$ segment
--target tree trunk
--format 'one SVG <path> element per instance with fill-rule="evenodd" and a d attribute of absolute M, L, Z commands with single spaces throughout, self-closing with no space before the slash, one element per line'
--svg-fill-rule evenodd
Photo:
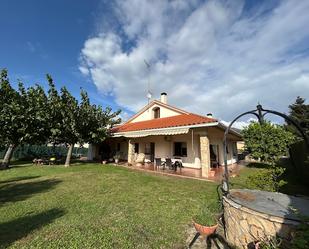
<path fill-rule="evenodd" d="M 8 168 L 10 163 L 10 161 L 12 157 L 15 147 L 15 145 L 11 144 L 10 144 L 5 154 L 4 158 L 2 162 L 1 168 Z"/>
<path fill-rule="evenodd" d="M 70 144 L 69 147 L 67 154 L 67 155 L 65 163 L 65 167 L 69 167 L 70 166 L 70 162 L 72 154 L 73 149 L 74 147 L 74 143 L 72 144 Z"/>

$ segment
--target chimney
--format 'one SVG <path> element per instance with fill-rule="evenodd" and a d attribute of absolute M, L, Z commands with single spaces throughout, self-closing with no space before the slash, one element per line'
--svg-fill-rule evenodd
<path fill-rule="evenodd" d="M 214 118 L 213 117 L 212 113 L 207 113 L 206 117 L 210 118 Z"/>
<path fill-rule="evenodd" d="M 160 101 L 165 104 L 167 104 L 167 93 L 163 92 L 162 91 Z"/>

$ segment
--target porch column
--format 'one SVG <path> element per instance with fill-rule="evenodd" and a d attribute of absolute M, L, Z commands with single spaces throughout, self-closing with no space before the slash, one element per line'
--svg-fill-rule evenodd
<path fill-rule="evenodd" d="M 205 135 L 200 135 L 200 147 L 201 163 L 202 173 L 202 177 L 208 177 L 208 175 L 210 168 L 210 161 L 209 138 Z"/>
<path fill-rule="evenodd" d="M 128 139 L 128 162 L 129 166 L 131 164 L 133 164 L 134 158 L 134 144 L 131 138 L 129 141 Z"/>

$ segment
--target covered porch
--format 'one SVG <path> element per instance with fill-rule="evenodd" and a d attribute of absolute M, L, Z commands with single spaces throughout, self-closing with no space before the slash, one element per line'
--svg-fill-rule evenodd
<path fill-rule="evenodd" d="M 121 163 L 145 170 L 168 172 L 168 169 L 160 169 L 163 167 L 156 167 L 155 163 L 156 159 L 160 159 L 164 161 L 168 159 L 180 161 L 183 167 L 169 173 L 174 174 L 205 178 L 218 177 L 222 172 L 220 166 L 224 164 L 223 153 L 223 137 L 224 131 L 216 127 L 208 127 L 206 128 L 194 128 L 166 130 L 154 133 L 141 132 L 133 134 L 124 134 L 121 136 L 116 136 L 108 139 L 101 144 L 91 146 L 89 150 L 92 154 L 92 158 L 87 158 L 102 161 L 113 162 L 115 158 L 119 159 Z M 228 164 L 232 165 L 237 162 L 237 150 L 236 143 L 239 138 L 231 134 L 228 138 L 228 147 L 227 154 Z"/>
<path fill-rule="evenodd" d="M 167 168 L 163 169 L 162 167 L 158 167 L 153 163 L 148 163 L 138 166 L 134 165 L 128 166 L 128 164 L 124 162 L 122 162 L 117 165 L 126 167 L 131 169 L 136 170 L 163 175 L 175 177 L 184 178 L 204 180 L 218 181 L 218 182 L 222 181 L 223 178 L 224 168 L 223 166 L 219 166 L 210 170 L 210 175 L 209 173 L 208 177 L 202 176 L 202 170 L 200 169 L 190 168 L 186 167 L 177 169 L 177 171 L 172 170 Z M 229 165 L 228 166 L 229 174 L 232 178 L 240 174 L 239 173 L 243 165 L 236 163 L 235 164 Z"/>

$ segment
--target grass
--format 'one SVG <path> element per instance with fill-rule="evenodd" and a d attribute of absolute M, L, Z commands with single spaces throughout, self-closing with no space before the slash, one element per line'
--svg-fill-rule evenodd
<path fill-rule="evenodd" d="M 210 205 L 217 201 L 216 184 L 209 182 L 153 175 L 114 166 L 94 164 L 77 164 L 69 168 L 61 166 L 33 166 L 29 164 L 21 164 L 8 170 L 0 171 L 0 248 L 184 248 L 187 236 L 186 231 L 192 219 L 204 205 Z"/>

